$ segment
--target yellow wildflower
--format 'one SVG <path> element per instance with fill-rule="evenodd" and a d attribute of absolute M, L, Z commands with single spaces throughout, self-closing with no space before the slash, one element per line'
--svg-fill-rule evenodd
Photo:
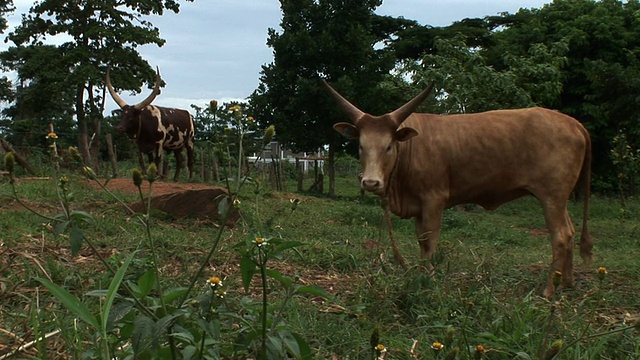
<path fill-rule="evenodd" d="M 96 179 L 97 176 L 96 175 L 92 168 L 87 166 L 84 166 L 83 169 L 85 176 L 87 176 L 88 179 L 92 180 Z"/>
<path fill-rule="evenodd" d="M 13 173 L 15 165 L 15 157 L 13 153 L 14 152 L 7 152 L 7 153 L 4 158 L 5 168 L 9 173 Z"/>
<path fill-rule="evenodd" d="M 48 139 L 57 139 L 58 137 L 56 133 L 55 132 L 51 132 L 45 137 Z"/>
<path fill-rule="evenodd" d="M 156 179 L 158 171 L 156 164 L 153 162 L 148 166 L 147 171 L 147 180 L 150 182 L 148 183 L 153 183 Z"/>
<path fill-rule="evenodd" d="M 211 276 L 207 281 L 207 282 L 212 288 L 221 287 L 222 285 L 222 281 L 219 277 L 215 276 Z"/>
<path fill-rule="evenodd" d="M 140 187 L 142 184 L 143 180 L 141 171 L 138 169 L 136 168 L 132 170 L 132 178 L 133 182 L 136 187 Z"/>
<path fill-rule="evenodd" d="M 602 281 L 608 272 L 607 268 L 605 267 L 600 267 L 597 269 L 598 277 Z"/>
<path fill-rule="evenodd" d="M 272 141 L 275 134 L 275 127 L 274 125 L 270 125 L 265 131 L 264 139 L 263 141 L 264 145 L 268 144 Z"/>
<path fill-rule="evenodd" d="M 261 247 L 267 245 L 268 243 L 266 239 L 262 237 L 258 237 L 253 241 L 258 245 L 256 246 Z"/>
<path fill-rule="evenodd" d="M 437 351 L 439 351 L 443 349 L 445 345 L 437 341 L 432 344 L 431 348 Z"/>

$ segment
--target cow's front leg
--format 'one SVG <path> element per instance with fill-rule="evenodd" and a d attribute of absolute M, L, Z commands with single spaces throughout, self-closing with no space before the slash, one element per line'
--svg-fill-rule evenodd
<path fill-rule="evenodd" d="M 146 175 L 147 173 L 147 166 L 151 164 L 153 161 L 153 154 L 151 153 L 147 153 L 148 165 L 145 164 L 144 155 L 145 154 L 143 150 L 139 150 L 138 153 L 138 158 L 140 169 L 141 169 L 143 174 Z"/>
<path fill-rule="evenodd" d="M 557 285 L 560 279 L 563 288 L 568 288 L 573 286 L 573 250 L 574 244 L 575 228 L 569 216 L 568 210 L 564 202 L 556 206 L 552 204 L 545 204 L 544 209 L 545 217 L 552 241 L 552 261 L 547 285 L 544 292 L 544 296 L 550 299 L 554 296 Z"/>
<path fill-rule="evenodd" d="M 157 146 L 155 152 L 155 157 L 154 162 L 156 165 L 157 170 L 158 174 L 159 177 L 164 178 L 166 174 L 164 172 L 165 170 L 163 164 L 163 147 L 161 146 Z"/>
<path fill-rule="evenodd" d="M 430 273 L 434 273 L 434 267 L 431 260 L 437 248 L 437 245 L 439 240 L 443 209 L 439 208 L 432 208 L 432 209 L 424 211 L 421 216 L 416 217 L 415 222 L 416 232 L 421 252 L 420 256 L 422 264 Z"/>

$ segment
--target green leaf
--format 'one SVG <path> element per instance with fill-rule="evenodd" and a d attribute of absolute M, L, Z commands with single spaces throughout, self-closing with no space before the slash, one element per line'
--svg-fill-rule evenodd
<path fill-rule="evenodd" d="M 137 299 L 142 299 L 142 297 L 140 288 L 137 283 L 132 281 L 133 280 L 128 280 L 125 282 L 133 294 Z"/>
<path fill-rule="evenodd" d="M 286 359 L 287 355 L 280 338 L 276 336 L 272 335 L 267 335 L 267 344 L 266 342 L 267 348 L 267 359 L 272 360 L 270 359 L 277 360 Z"/>
<path fill-rule="evenodd" d="M 92 215 L 90 213 L 83 211 L 77 210 L 75 210 L 70 213 L 70 217 L 73 222 L 77 224 L 78 223 L 82 223 L 82 222 L 90 224 L 94 224 L 94 219 Z"/>
<path fill-rule="evenodd" d="M 247 255 L 243 255 L 241 259 L 241 264 L 240 262 L 242 279 L 245 291 L 248 291 L 251 281 L 256 269 L 256 264 L 251 257 Z"/>
<path fill-rule="evenodd" d="M 289 288 L 293 283 L 293 279 L 287 276 L 282 275 L 281 273 L 275 270 L 271 269 L 266 269 L 266 274 L 270 277 L 281 283 L 285 288 Z"/>
<path fill-rule="evenodd" d="M 154 268 L 148 270 L 139 278 L 138 283 L 140 294 L 139 293 L 140 298 L 146 297 L 151 291 L 156 284 L 156 273 Z"/>
<path fill-rule="evenodd" d="M 188 345 L 181 351 L 183 360 L 188 360 L 195 359 L 198 351 L 196 346 L 192 345 Z"/>
<path fill-rule="evenodd" d="M 298 293 L 303 293 L 322 297 L 328 299 L 332 297 L 331 295 L 322 288 L 316 285 L 308 285 L 306 286 L 301 286 L 296 289 L 297 294 Z"/>
<path fill-rule="evenodd" d="M 86 293 L 85 292 L 85 296 L 98 297 L 105 297 L 107 294 L 107 290 L 103 289 L 98 289 L 100 290 L 92 290 Z"/>
<path fill-rule="evenodd" d="M 176 311 L 176 312 L 169 314 L 158 320 L 156 324 L 157 331 L 160 333 L 166 333 L 168 328 L 172 325 L 174 321 L 173 320 L 183 315 L 180 311 Z"/>
<path fill-rule="evenodd" d="M 280 337 L 285 348 L 292 354 L 294 358 L 299 358 L 300 356 L 300 348 L 297 339 L 288 331 L 283 331 L 281 332 L 280 333 Z"/>
<path fill-rule="evenodd" d="M 278 253 L 288 249 L 298 247 L 306 244 L 303 243 L 298 241 L 286 241 L 288 242 L 284 242 L 280 243 L 275 247 L 274 252 Z"/>
<path fill-rule="evenodd" d="M 99 330 L 100 326 L 98 318 L 92 314 L 89 310 L 79 299 L 68 292 L 63 288 L 44 278 L 34 278 L 44 285 L 66 308 L 85 322 L 95 328 L 95 330 Z"/>
<path fill-rule="evenodd" d="M 62 221 L 58 223 L 54 226 L 55 233 L 57 234 L 57 235 L 65 233 L 66 229 L 70 223 L 70 221 Z"/>
<path fill-rule="evenodd" d="M 311 349 L 308 343 L 298 334 L 287 331 L 280 331 L 279 334 L 282 343 L 288 352 L 293 358 L 300 359 L 311 359 L 312 353 Z"/>
<path fill-rule="evenodd" d="M 168 304 L 180 298 L 185 295 L 188 289 L 188 288 L 184 287 L 181 287 L 177 288 L 170 289 L 163 294 L 163 299 L 166 304 Z"/>
<path fill-rule="evenodd" d="M 72 256 L 76 256 L 79 252 L 82 246 L 83 241 L 84 237 L 83 231 L 78 227 L 74 226 L 72 226 L 69 235 L 70 244 Z"/>
<path fill-rule="evenodd" d="M 107 322 L 111 308 L 111 307 L 116 296 L 121 283 L 125 275 L 127 269 L 133 258 L 137 252 L 135 250 L 127 257 L 121 267 L 117 270 L 115 275 L 110 284 L 101 316 L 102 323 L 102 327 L 103 335 L 106 335 L 107 326 Z"/>
<path fill-rule="evenodd" d="M 155 323 L 152 319 L 146 316 L 142 315 L 135 319 L 134 326 L 134 330 L 131 338 L 134 351 L 134 354 L 139 355 L 149 347 L 153 339 L 156 332 L 156 328 Z"/>
<path fill-rule="evenodd" d="M 134 307 L 134 302 L 127 300 L 125 301 L 121 301 L 117 302 L 113 305 L 109 316 L 107 320 L 107 324 L 106 329 L 109 331 L 113 329 L 114 324 L 118 322 L 128 314 L 129 314 Z"/>
<path fill-rule="evenodd" d="M 226 195 L 221 195 L 216 198 L 219 202 L 218 203 L 218 214 L 221 219 L 223 219 L 226 217 L 228 209 L 228 196 Z"/>
<path fill-rule="evenodd" d="M 307 342 L 300 335 L 296 333 L 291 333 L 291 334 L 295 339 L 297 343 L 299 350 L 299 359 L 308 360 L 312 359 L 312 352 L 311 348 Z"/>

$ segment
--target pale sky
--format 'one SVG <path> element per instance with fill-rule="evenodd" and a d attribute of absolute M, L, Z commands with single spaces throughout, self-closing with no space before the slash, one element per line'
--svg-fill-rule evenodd
<path fill-rule="evenodd" d="M 279 24 L 281 19 L 280 2 L 275 0 L 197 0 L 193 2 L 181 2 L 179 15 L 167 11 L 163 17 L 153 17 L 148 19 L 158 28 L 166 42 L 163 47 L 151 46 L 140 47 L 139 52 L 153 67 L 158 66 L 166 84 L 160 96 L 153 102 L 157 105 L 190 109 L 191 103 L 205 108 L 212 98 L 222 102 L 247 98 L 258 86 L 261 66 L 273 62 L 272 50 L 266 44 L 268 28 L 280 29 Z M 424 25 L 445 26 L 462 19 L 496 15 L 502 12 L 516 13 L 520 8 L 539 8 L 552 1 L 534 0 L 385 0 L 375 13 L 415 20 Z M 22 12 L 26 12 L 34 1 L 14 0 L 17 10 L 9 19 L 10 27 L 2 38 L 20 21 Z M 148 94 L 149 90 L 145 88 L 142 94 L 132 97 L 126 93 L 121 96 L 129 103 L 137 103 Z M 113 101 L 108 101 L 107 113 L 118 107 Z M 0 42 L 0 50 L 4 50 L 8 45 Z"/>

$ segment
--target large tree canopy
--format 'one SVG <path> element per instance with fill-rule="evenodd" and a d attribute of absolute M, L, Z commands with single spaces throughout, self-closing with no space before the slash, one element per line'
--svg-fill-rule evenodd
<path fill-rule="evenodd" d="M 142 82 L 153 78 L 154 70 L 138 53 L 136 49 L 139 45 L 152 44 L 162 46 L 164 42 L 159 35 L 159 30 L 144 18 L 151 14 L 161 15 L 166 10 L 179 12 L 179 1 L 171 0 L 137 1 L 101 0 L 66 1 L 43 0 L 35 3 L 23 17 L 22 22 L 7 38 L 15 45 L 1 56 L 3 65 L 17 72 L 21 87 L 12 114 L 28 116 L 37 112 L 46 118 L 46 112 L 59 112 L 61 107 L 76 117 L 78 128 L 78 142 L 85 162 L 90 163 L 96 159 L 100 144 L 100 137 L 104 107 L 104 82 L 106 67 L 114 68 L 112 79 L 120 89 L 139 90 Z M 57 105 L 51 108 L 33 109 L 32 100 Z M 32 71 L 40 65 L 47 64 L 41 71 Z M 90 152 L 88 139 L 94 136 Z"/>
<path fill-rule="evenodd" d="M 5 19 L 6 14 L 14 10 L 13 4 L 12 0 L 0 0 L 0 34 L 4 33 L 8 26 L 6 18 Z M 0 79 L 0 101 L 9 101 L 13 99 L 13 95 L 10 82 L 6 76 L 2 76 Z"/>
<path fill-rule="evenodd" d="M 563 69 L 563 88 L 555 108 L 576 117 L 586 125 L 590 131 L 594 142 L 594 165 L 596 173 L 602 177 L 613 173 L 610 157 L 610 150 L 614 137 L 623 129 L 636 144 L 640 137 L 640 95 L 640 51 L 640 2 L 636 0 L 623 1 L 613 0 L 583 0 L 567 1 L 557 0 L 539 9 L 521 10 L 516 14 L 490 18 L 489 22 L 502 29 L 494 34 L 491 46 L 485 49 L 492 65 L 499 69 L 506 66 L 503 54 L 508 53 L 524 56 L 531 47 L 541 43 L 548 46 L 558 42 L 567 43 L 567 64 Z"/>
<path fill-rule="evenodd" d="M 332 164 L 334 149 L 338 145 L 337 136 L 330 126 L 342 118 L 326 95 L 319 81 L 320 76 L 333 83 L 363 107 L 379 105 L 368 96 L 394 65 L 394 59 L 384 50 L 375 48 L 376 43 L 383 40 L 380 27 L 376 27 L 374 9 L 382 3 L 378 0 L 347 2 L 337 0 L 281 0 L 282 14 L 282 33 L 269 29 L 268 45 L 273 48 L 274 62 L 263 67 L 260 87 L 250 96 L 253 110 L 259 120 L 276 126 L 278 140 L 295 151 L 313 151 L 330 143 L 329 156 Z M 328 191 L 333 192 L 332 180 Z"/>

